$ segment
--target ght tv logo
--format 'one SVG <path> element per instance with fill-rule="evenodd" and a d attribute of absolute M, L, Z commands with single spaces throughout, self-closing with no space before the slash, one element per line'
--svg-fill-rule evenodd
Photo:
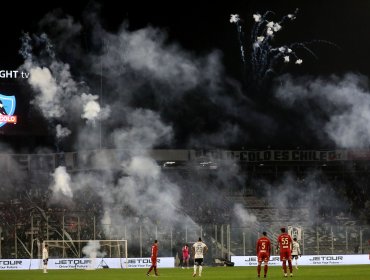
<path fill-rule="evenodd" d="M 13 115 L 16 107 L 16 101 L 15 96 L 9 96 L 1 94 L 0 95 L 0 127 L 4 126 L 5 124 L 10 123 L 16 124 L 17 122 L 17 116 Z"/>

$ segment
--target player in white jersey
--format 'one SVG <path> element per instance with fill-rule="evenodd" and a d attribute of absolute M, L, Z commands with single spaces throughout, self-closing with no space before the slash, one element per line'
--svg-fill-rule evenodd
<path fill-rule="evenodd" d="M 292 247 L 292 259 L 295 259 L 295 268 L 298 269 L 298 256 L 301 256 L 300 246 L 298 242 L 297 243 L 297 238 L 293 238 Z"/>
<path fill-rule="evenodd" d="M 208 250 L 208 248 L 205 243 L 203 243 L 201 238 L 199 236 L 198 242 L 195 242 L 192 247 L 192 252 L 194 255 L 194 270 L 193 277 L 197 276 L 196 275 L 197 269 L 199 266 L 199 271 L 198 275 L 201 276 L 202 271 L 202 267 L 204 258 L 204 256 Z"/>
<path fill-rule="evenodd" d="M 43 267 L 43 272 L 46 273 L 47 273 L 48 257 L 48 245 L 46 244 L 43 249 L 42 253 Z"/>

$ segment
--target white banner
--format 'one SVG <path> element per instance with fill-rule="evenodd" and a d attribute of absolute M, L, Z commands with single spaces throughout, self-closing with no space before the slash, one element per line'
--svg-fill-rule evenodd
<path fill-rule="evenodd" d="M 49 259 L 48 265 L 48 269 L 91 269 L 114 268 L 126 268 L 126 258 L 104 258 L 98 259 L 80 258 L 76 259 L 72 258 L 70 259 Z M 42 259 L 0 259 L 0 270 L 13 270 L 42 269 Z M 127 268 L 149 268 L 151 265 L 151 258 L 127 258 Z M 162 258 L 158 258 L 157 264 L 158 268 L 175 268 L 175 259 L 172 257 L 164 257 Z"/>
<path fill-rule="evenodd" d="M 241 151 L 233 151 L 215 150 L 210 151 L 195 153 L 195 156 L 191 152 L 192 157 L 199 158 L 204 158 L 204 157 L 215 160 L 218 159 L 229 159 L 242 161 L 247 162 L 274 161 L 340 161 L 347 160 L 347 151 L 345 150 L 317 151 L 319 150 L 271 150 L 249 151 L 245 150 Z M 368 154 L 370 155 L 370 151 Z"/>
<path fill-rule="evenodd" d="M 41 260 L 37 259 L 1 259 L 0 262 L 0 270 L 12 270 L 23 269 L 21 270 L 28 269 L 32 269 L 39 268 L 39 265 Z"/>
<path fill-rule="evenodd" d="M 370 258 L 367 254 L 365 255 L 309 255 L 300 257 L 298 261 L 300 265 L 345 265 L 366 264 L 370 264 Z M 233 261 L 235 266 L 257 266 L 257 256 L 231 256 L 231 263 Z M 274 266 L 280 266 L 281 264 L 279 256 L 271 256 L 270 258 L 269 265 Z"/>
<path fill-rule="evenodd" d="M 310 255 L 306 256 L 303 256 L 299 259 L 299 263 L 303 265 L 347 265 L 366 264 L 370 264 L 370 260 L 369 255 Z"/>

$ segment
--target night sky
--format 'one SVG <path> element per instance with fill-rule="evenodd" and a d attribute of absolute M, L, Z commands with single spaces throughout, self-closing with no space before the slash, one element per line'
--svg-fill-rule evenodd
<path fill-rule="evenodd" d="M 307 112 L 285 107 L 284 103 L 276 99 L 276 93 L 282 91 L 275 87 L 284 84 L 284 74 L 288 74 L 296 80 L 304 79 L 298 84 L 305 89 L 319 80 L 329 80 L 331 84 L 338 84 L 349 73 L 361 78 L 356 87 L 363 88 L 368 96 L 368 79 L 370 72 L 370 42 L 368 35 L 370 31 L 370 1 L 352 1 L 231 1 L 216 4 L 212 1 L 191 1 L 170 4 L 120 3 L 113 1 L 78 1 L 74 3 L 66 1 L 51 1 L 47 4 L 26 2 L 21 5 L 15 2 L 7 4 L 0 19 L 0 33 L 2 37 L 0 60 L 1 69 L 16 69 L 24 63 L 24 59 L 19 53 L 22 33 L 39 34 L 46 32 L 57 49 L 58 30 L 52 25 L 47 25 L 43 20 L 49 12 L 64 19 L 68 15 L 82 26 L 76 42 L 85 53 L 101 52 L 97 36 L 92 35 L 94 26 L 89 16 L 92 10 L 97 14 L 102 28 L 109 34 L 118 34 L 125 22 L 127 32 L 134 33 L 149 27 L 157 28 L 165 35 L 164 46 L 175 46 L 188 55 L 201 59 L 216 51 L 222 69 L 219 73 L 222 86 L 218 96 L 228 96 L 232 110 L 223 110 L 221 99 L 215 100 L 207 87 L 197 86 L 184 93 L 180 101 L 165 104 L 152 89 L 162 87 L 162 93 L 169 89 L 163 82 L 155 85 L 151 82 L 141 85 L 140 90 L 135 89 L 129 103 L 131 108 L 143 108 L 158 112 L 165 123 L 174 127 L 173 140 L 168 143 L 159 143 L 159 147 L 233 148 L 256 147 L 291 147 L 302 146 L 322 148 L 368 146 L 368 141 L 346 145 L 328 135 L 339 126 L 330 122 L 337 112 L 354 104 L 327 105 L 332 99 L 326 99 L 318 105 L 312 96 L 295 104 L 311 112 L 312 116 L 307 117 Z M 271 20 L 279 19 L 299 9 L 296 20 L 285 25 L 272 41 L 275 46 L 297 42 L 318 42 L 309 46 L 318 59 L 303 52 L 298 54 L 305 60 L 302 65 L 287 65 L 273 77 L 278 80 L 270 80 L 263 90 L 255 92 L 247 85 L 243 73 L 236 26 L 228 21 L 231 14 L 239 14 L 243 21 L 243 30 L 248 41 L 253 24 L 253 14 L 274 11 Z M 32 140 L 29 145 L 37 145 L 38 141 L 51 146 L 56 140 L 50 130 L 56 124 L 47 120 L 28 104 L 34 99 L 27 87 L 2 78 L 0 92 L 13 90 L 19 94 L 18 113 L 22 120 L 16 128 L 3 127 L 2 132 L 3 141 L 24 144 L 25 136 Z M 81 57 L 74 57 L 64 50 L 59 50 L 59 59 L 71 66 L 71 72 L 78 81 L 83 75 L 79 65 Z M 65 139 L 67 149 L 76 149 L 75 140 L 79 138 L 72 129 L 72 139 Z M 237 133 L 231 137 L 219 136 L 226 122 L 229 129 Z M 99 88 L 98 77 L 91 77 L 90 88 Z M 113 91 L 114 87 L 107 77 L 104 81 L 104 89 Z M 315 133 L 318 127 L 329 127 L 327 131 Z M 107 128 L 112 129 L 116 124 L 107 123 Z M 219 141 L 208 141 L 212 138 L 222 139 Z M 136 77 L 141 75 L 131 72 Z M 195 94 L 201 91 L 204 95 Z"/>
<path fill-rule="evenodd" d="M 130 30 L 136 30 L 150 25 L 162 28 L 168 32 L 170 41 L 177 42 L 190 51 L 200 53 L 208 52 L 213 49 L 220 49 L 224 54 L 224 61 L 228 70 L 235 75 L 240 75 L 238 66 L 240 62 L 235 27 L 229 23 L 230 14 L 238 14 L 244 19 L 246 26 L 246 33 L 253 23 L 252 14 L 258 12 L 262 13 L 269 10 L 276 12 L 276 19 L 299 8 L 299 13 L 295 22 L 286 27 L 283 36 L 294 41 L 320 39 L 331 41 L 341 47 L 340 51 L 324 48 L 314 49 L 319 54 L 323 53 L 319 61 L 310 71 L 318 73 L 340 73 L 344 71 L 357 71 L 365 74 L 370 72 L 370 68 L 367 62 L 369 43 L 367 37 L 370 27 L 368 20 L 370 3 L 366 1 L 330 1 L 231 1 L 231 3 L 212 3 L 215 1 L 189 1 L 185 4 L 173 4 L 117 3 L 113 1 L 101 1 L 101 15 L 102 25 L 107 29 L 113 32 L 119 27 L 122 22 L 128 20 Z M 10 2 L 3 10 L 3 15 L 0 19 L 3 38 L 2 44 L 1 61 L 3 66 L 13 66 L 22 61 L 17 52 L 20 46 L 19 38 L 22 32 L 37 32 L 40 20 L 49 12 L 59 9 L 77 19 L 81 19 L 89 6 L 100 1 L 77 1 L 75 4 L 64 1 L 51 1 L 46 4 L 38 4 L 27 2 L 21 4 L 22 10 L 18 2 Z"/>

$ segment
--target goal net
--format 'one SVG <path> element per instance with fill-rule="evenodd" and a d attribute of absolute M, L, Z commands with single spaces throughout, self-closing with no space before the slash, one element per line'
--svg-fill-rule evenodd
<path fill-rule="evenodd" d="M 47 240 L 43 241 L 43 248 L 47 243 L 49 251 L 49 258 L 89 258 L 92 260 L 90 269 L 103 268 L 107 268 L 107 264 L 105 263 L 104 258 L 119 258 L 120 268 L 127 268 L 127 259 L 128 255 L 127 248 L 127 240 L 74 240 L 70 239 L 68 240 Z"/>

